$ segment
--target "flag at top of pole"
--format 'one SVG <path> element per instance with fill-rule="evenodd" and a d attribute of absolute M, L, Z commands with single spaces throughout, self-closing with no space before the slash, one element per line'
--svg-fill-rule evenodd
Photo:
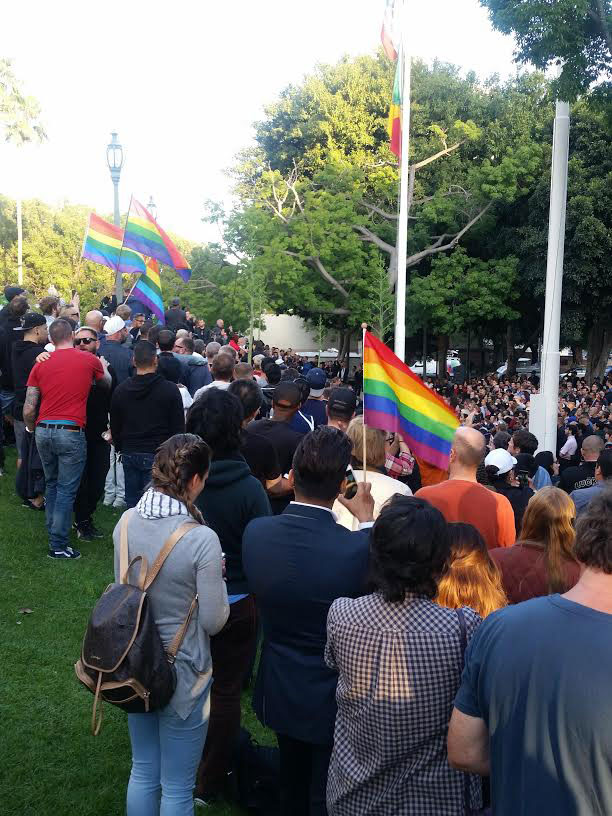
<path fill-rule="evenodd" d="M 144 206 L 132 197 L 124 232 L 123 246 L 134 250 L 148 257 L 154 258 L 165 265 L 173 267 L 186 283 L 190 279 L 191 269 L 189 264 L 169 237 Z"/>
<path fill-rule="evenodd" d="M 382 34 L 383 47 L 387 56 L 397 61 L 389 119 L 390 148 L 400 161 L 399 215 L 396 242 L 396 250 L 395 289 L 396 302 L 394 346 L 396 355 L 402 362 L 405 357 L 405 342 L 406 270 L 408 230 L 409 148 L 411 63 L 408 39 L 408 9 L 407 0 L 386 0 Z"/>
<path fill-rule="evenodd" d="M 385 53 L 390 60 L 394 61 L 398 58 L 399 44 L 401 38 L 400 19 L 399 8 L 401 4 L 400 0 L 385 0 L 385 9 L 381 34 L 381 40 Z"/>

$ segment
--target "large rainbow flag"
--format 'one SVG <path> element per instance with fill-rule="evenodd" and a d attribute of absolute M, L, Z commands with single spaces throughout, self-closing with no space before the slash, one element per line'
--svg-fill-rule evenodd
<path fill-rule="evenodd" d="M 448 469 L 452 438 L 459 423 L 454 413 L 439 396 L 426 387 L 421 380 L 392 352 L 378 339 L 369 332 L 365 332 L 364 351 L 364 420 L 367 425 L 387 431 L 400 433 L 414 454 L 442 470 Z"/>
<path fill-rule="evenodd" d="M 123 230 L 98 216 L 94 213 L 90 213 L 86 235 L 82 251 L 83 258 L 108 267 L 114 270 L 129 274 L 141 273 L 145 271 L 145 261 L 141 254 L 126 248 L 122 249 L 123 237 Z"/>
<path fill-rule="evenodd" d="M 168 236 L 143 205 L 132 198 L 124 233 L 124 246 L 132 249 L 148 257 L 154 258 L 165 265 L 173 267 L 186 282 L 190 279 L 191 272 L 189 264 Z"/>
<path fill-rule="evenodd" d="M 147 258 L 146 269 L 140 276 L 132 290 L 132 294 L 136 297 L 155 314 L 160 323 L 165 323 L 164 310 L 161 287 L 161 282 L 158 261 L 152 258 Z"/>

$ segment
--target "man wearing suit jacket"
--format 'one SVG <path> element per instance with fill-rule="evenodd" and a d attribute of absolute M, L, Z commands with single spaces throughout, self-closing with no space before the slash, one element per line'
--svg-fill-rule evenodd
<path fill-rule="evenodd" d="M 364 531 L 351 532 L 337 523 L 331 509 L 337 496 L 361 522 L 360 529 L 371 526 L 374 506 L 369 484 L 359 484 L 356 497 L 347 501 L 342 495 L 346 487 L 346 473 L 351 455 L 351 442 L 341 430 L 321 425 L 302 439 L 295 453 L 289 479 L 296 498 L 279 516 L 256 519 L 247 526 L 243 539 L 243 563 L 250 590 L 255 596 L 263 622 L 264 642 L 254 697 L 255 710 L 261 722 L 275 731 L 280 751 L 280 773 L 281 813 L 285 816 L 325 816 L 327 773 L 332 746 L 336 711 L 335 694 L 338 674 L 326 666 L 324 659 L 327 615 L 332 602 L 339 597 L 357 597 L 365 593 L 369 551 L 368 533 Z"/>

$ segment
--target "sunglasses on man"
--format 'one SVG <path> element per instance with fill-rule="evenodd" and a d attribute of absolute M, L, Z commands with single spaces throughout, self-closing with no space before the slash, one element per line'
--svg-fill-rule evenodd
<path fill-rule="evenodd" d="M 97 341 L 93 338 L 78 338 L 74 340 L 74 342 L 76 346 L 80 345 L 82 343 L 88 345 Z"/>

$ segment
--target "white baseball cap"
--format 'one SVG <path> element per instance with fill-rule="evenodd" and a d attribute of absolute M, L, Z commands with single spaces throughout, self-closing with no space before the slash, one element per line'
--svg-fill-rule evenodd
<path fill-rule="evenodd" d="M 107 334 L 110 335 L 117 333 L 125 327 L 125 321 L 120 317 L 116 315 L 108 319 L 104 325 L 104 329 Z"/>
<path fill-rule="evenodd" d="M 500 448 L 492 451 L 487 455 L 484 461 L 485 467 L 490 466 L 494 466 L 498 468 L 498 474 L 501 475 L 508 473 L 517 463 L 517 461 L 514 457 L 510 455 L 508 451 Z"/>

